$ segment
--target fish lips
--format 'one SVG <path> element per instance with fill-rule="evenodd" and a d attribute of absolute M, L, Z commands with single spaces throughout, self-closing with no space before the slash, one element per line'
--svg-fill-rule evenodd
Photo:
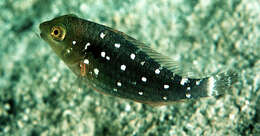
<path fill-rule="evenodd" d="M 42 39 L 46 39 L 46 34 L 48 31 L 49 26 L 47 25 L 50 23 L 46 22 L 43 22 L 45 23 L 41 23 L 39 26 L 40 32 L 40 36 Z"/>

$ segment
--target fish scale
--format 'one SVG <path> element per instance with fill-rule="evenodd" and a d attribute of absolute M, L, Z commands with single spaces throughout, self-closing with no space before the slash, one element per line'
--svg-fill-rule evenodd
<path fill-rule="evenodd" d="M 237 79 L 237 75 L 235 72 L 229 71 L 201 78 L 195 78 L 187 76 L 181 71 L 186 71 L 179 68 L 178 64 L 167 57 L 157 52 L 141 42 L 121 32 L 106 26 L 82 19 L 74 15 L 64 15 L 42 23 L 40 24 L 41 36 L 52 48 L 56 54 L 60 57 L 71 70 L 87 84 L 95 90 L 105 94 L 133 100 L 139 102 L 152 105 L 162 105 L 171 103 L 177 101 L 188 99 L 220 95 L 225 94 L 230 87 Z"/>

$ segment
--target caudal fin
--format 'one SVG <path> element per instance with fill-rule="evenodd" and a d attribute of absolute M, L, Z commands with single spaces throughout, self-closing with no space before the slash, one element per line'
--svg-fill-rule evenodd
<path fill-rule="evenodd" d="M 238 78 L 238 74 L 235 72 L 231 70 L 225 72 L 223 72 L 216 75 L 212 76 L 207 79 L 207 92 L 208 96 L 216 96 L 225 94 L 230 89 L 233 84 L 237 82 Z"/>

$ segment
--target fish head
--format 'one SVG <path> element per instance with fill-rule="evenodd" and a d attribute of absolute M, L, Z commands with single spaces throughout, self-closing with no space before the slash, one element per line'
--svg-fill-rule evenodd
<path fill-rule="evenodd" d="M 41 38 L 48 43 L 56 54 L 68 65 L 72 65 L 76 63 L 80 60 L 81 60 L 83 55 L 81 55 L 81 46 L 79 46 L 82 41 L 80 41 L 82 33 L 83 33 L 83 29 L 79 28 L 82 26 L 78 20 L 80 18 L 78 18 L 74 15 L 65 15 L 53 19 L 49 21 L 44 22 L 39 25 L 40 33 Z"/>

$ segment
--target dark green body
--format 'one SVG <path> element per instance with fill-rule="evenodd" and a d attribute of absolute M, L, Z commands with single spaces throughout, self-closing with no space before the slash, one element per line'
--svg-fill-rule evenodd
<path fill-rule="evenodd" d="M 111 28 L 70 15 L 65 15 L 44 23 L 40 26 L 42 38 L 48 42 L 56 53 L 68 66 L 77 76 L 81 76 L 84 81 L 95 89 L 101 92 L 112 95 L 154 105 L 163 104 L 188 98 L 195 98 L 209 96 L 211 92 L 213 96 L 219 93 L 215 88 L 215 83 L 219 80 L 212 76 L 211 83 L 209 83 L 209 78 L 199 79 L 194 79 L 183 77 L 175 73 L 176 69 L 170 69 L 167 65 L 162 56 L 142 43 L 137 41 L 133 38 Z M 52 26 L 56 25 L 62 25 L 66 30 L 66 38 L 62 41 L 58 41 L 52 40 L 48 34 Z M 82 73 L 84 65 L 86 69 L 86 73 Z"/>

